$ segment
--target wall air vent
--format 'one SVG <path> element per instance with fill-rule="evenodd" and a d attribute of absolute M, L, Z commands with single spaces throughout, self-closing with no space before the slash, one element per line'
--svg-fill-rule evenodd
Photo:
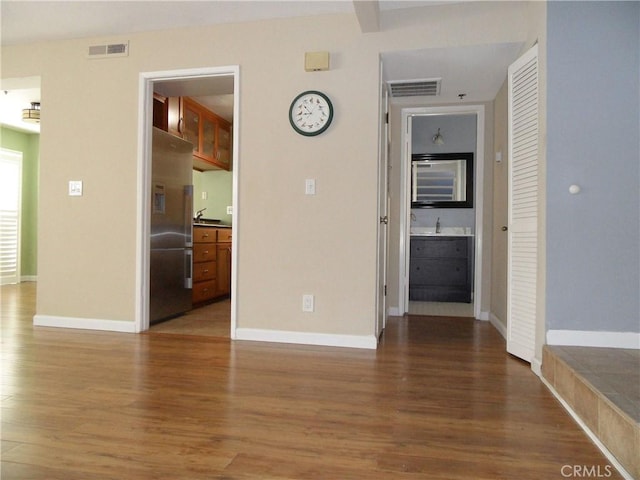
<path fill-rule="evenodd" d="M 396 81 L 389 81 L 388 83 L 391 95 L 392 98 L 415 96 L 438 96 L 440 93 L 441 78 L 432 78 L 430 79 L 402 80 Z"/>
<path fill-rule="evenodd" d="M 99 45 L 95 45 L 89 46 L 88 51 L 88 58 L 96 59 L 101 58 L 121 57 L 128 56 L 129 42 L 119 43 Z"/>

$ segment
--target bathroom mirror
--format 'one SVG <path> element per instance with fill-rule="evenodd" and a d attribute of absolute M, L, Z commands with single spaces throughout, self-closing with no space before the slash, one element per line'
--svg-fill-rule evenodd
<path fill-rule="evenodd" d="M 473 208 L 473 153 L 434 153 L 412 154 L 411 169 L 411 208 Z"/>

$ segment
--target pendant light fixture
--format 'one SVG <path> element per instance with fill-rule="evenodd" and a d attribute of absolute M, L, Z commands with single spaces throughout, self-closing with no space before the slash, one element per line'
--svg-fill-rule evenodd
<path fill-rule="evenodd" d="M 40 123 L 40 102 L 31 102 L 31 107 L 26 109 L 22 109 L 22 121 L 30 123 Z"/>
<path fill-rule="evenodd" d="M 444 139 L 440 132 L 440 128 L 438 128 L 437 132 L 432 138 L 432 142 L 437 145 L 444 145 Z"/>

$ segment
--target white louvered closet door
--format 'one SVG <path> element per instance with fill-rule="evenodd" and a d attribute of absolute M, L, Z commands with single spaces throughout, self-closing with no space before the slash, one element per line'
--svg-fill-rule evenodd
<path fill-rule="evenodd" d="M 538 210 L 538 50 L 537 44 L 508 68 L 508 118 L 509 130 L 508 139 L 509 157 L 508 290 L 507 321 L 507 351 L 512 354 L 528 362 L 533 361 L 535 349 L 538 248 L 537 234 Z"/>
<path fill-rule="evenodd" d="M 22 153 L 8 150 L 0 149 L 0 284 L 20 283 L 20 205 L 22 170 Z"/>

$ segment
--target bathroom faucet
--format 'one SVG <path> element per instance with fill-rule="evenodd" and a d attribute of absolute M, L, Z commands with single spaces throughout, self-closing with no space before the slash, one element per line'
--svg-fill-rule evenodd
<path fill-rule="evenodd" d="M 439 216 L 437 219 L 435 233 L 440 233 L 441 229 L 440 220 Z"/>
<path fill-rule="evenodd" d="M 410 220 L 412 221 L 416 221 L 416 216 L 413 212 L 411 213 L 410 214 Z"/>
<path fill-rule="evenodd" d="M 195 220 L 198 222 L 201 220 L 203 213 L 206 209 L 206 207 L 202 209 L 197 211 Z"/>

